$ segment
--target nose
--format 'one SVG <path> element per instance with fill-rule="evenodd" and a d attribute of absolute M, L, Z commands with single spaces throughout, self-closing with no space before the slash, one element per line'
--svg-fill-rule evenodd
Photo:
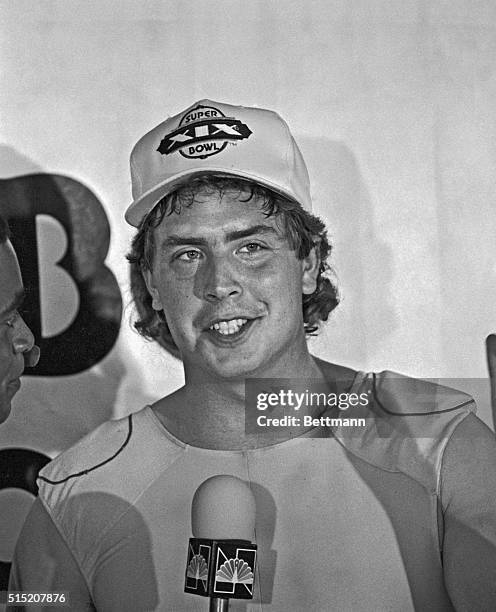
<path fill-rule="evenodd" d="M 213 302 L 217 302 L 230 297 L 235 297 L 242 294 L 242 288 L 237 278 L 236 272 L 226 256 L 211 257 L 204 265 L 203 292 L 204 298 L 208 301 Z"/>
<path fill-rule="evenodd" d="M 20 316 L 16 326 L 15 333 L 13 339 L 13 348 L 15 353 L 24 353 L 29 352 L 33 348 L 34 344 L 34 337 L 30 329 L 22 318 Z"/>

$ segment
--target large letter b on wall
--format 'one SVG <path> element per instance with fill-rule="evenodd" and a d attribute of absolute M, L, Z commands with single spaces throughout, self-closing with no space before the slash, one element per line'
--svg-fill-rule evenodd
<path fill-rule="evenodd" d="M 7 219 L 12 230 L 12 242 L 17 253 L 27 294 L 23 315 L 41 347 L 42 355 L 38 366 L 28 374 L 46 376 L 75 374 L 91 367 L 110 351 L 118 335 L 122 310 L 121 295 L 115 278 L 104 262 L 109 247 L 110 229 L 104 209 L 94 194 L 78 181 L 60 175 L 34 174 L 0 181 L 0 211 Z"/>

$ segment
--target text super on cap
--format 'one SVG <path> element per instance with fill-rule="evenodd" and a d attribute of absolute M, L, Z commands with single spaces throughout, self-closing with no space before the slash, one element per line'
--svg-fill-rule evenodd
<path fill-rule="evenodd" d="M 201 99 L 186 110 L 167 119 L 142 137 L 135 146 L 131 154 L 131 173 L 133 201 L 125 213 L 126 221 L 136 227 L 163 197 L 196 175 L 210 173 L 235 176 L 258 183 L 299 203 L 305 210 L 312 211 L 308 172 L 300 151 L 285 121 L 275 112 L 260 108 L 237 106 Z"/>

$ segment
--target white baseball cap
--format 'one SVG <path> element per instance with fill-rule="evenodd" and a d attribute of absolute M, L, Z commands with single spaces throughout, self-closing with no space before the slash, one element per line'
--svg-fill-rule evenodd
<path fill-rule="evenodd" d="M 167 119 L 142 137 L 133 148 L 130 159 L 133 201 L 125 213 L 126 222 L 136 227 L 163 197 L 198 174 L 210 173 L 239 177 L 262 185 L 298 203 L 308 211 L 312 210 L 308 172 L 300 151 L 285 121 L 275 112 L 261 108 L 235 106 L 204 99 L 197 102 L 184 111 Z"/>

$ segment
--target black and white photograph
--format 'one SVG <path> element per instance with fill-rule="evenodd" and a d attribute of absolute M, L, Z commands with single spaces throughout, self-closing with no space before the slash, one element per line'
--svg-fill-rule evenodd
<path fill-rule="evenodd" d="M 0 610 L 103 612 L 488 612 L 496 610 L 496 8 L 493 0 L 0 0 Z"/>

